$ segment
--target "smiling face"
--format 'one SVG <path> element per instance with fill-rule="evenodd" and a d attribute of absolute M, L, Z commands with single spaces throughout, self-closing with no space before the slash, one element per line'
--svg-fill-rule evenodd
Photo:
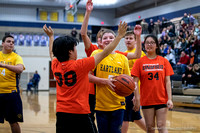
<path fill-rule="evenodd" d="M 7 37 L 4 42 L 2 42 L 3 49 L 3 53 L 11 53 L 13 51 L 14 47 L 14 38 L 10 37 Z"/>
<path fill-rule="evenodd" d="M 152 54 L 156 54 L 156 49 L 159 47 L 156 46 L 156 42 L 155 41 L 152 37 L 148 37 L 145 41 L 145 51 L 146 49 L 147 53 Z"/>
<path fill-rule="evenodd" d="M 111 33 L 104 33 L 102 37 L 102 45 L 104 49 L 107 45 L 108 45 L 115 39 L 115 35 L 114 35 Z"/>
<path fill-rule="evenodd" d="M 135 48 L 136 41 L 134 35 L 133 34 L 125 36 L 125 44 L 128 50 L 131 50 Z"/>

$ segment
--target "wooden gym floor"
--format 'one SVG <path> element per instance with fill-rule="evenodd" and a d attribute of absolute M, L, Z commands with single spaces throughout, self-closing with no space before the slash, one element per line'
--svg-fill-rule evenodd
<path fill-rule="evenodd" d="M 30 94 L 30 92 L 27 96 L 26 92 L 23 92 L 21 96 L 23 102 L 24 122 L 20 124 L 22 132 L 23 133 L 55 133 L 56 131 L 55 125 L 56 121 L 56 116 L 55 118 L 56 110 L 56 96 L 55 94 L 51 94 L 48 92 L 40 92 L 37 94 Z M 168 112 L 167 125 L 167 126 L 169 133 L 199 133 L 200 131 L 200 110 L 199 108 L 195 108 L 187 107 L 188 108 L 175 106 L 173 110 Z M 128 133 L 144 133 L 144 131 L 143 131 L 133 123 L 130 123 L 129 129 Z M 0 124 L 0 133 L 11 133 L 9 125 L 6 121 L 4 124 Z"/>

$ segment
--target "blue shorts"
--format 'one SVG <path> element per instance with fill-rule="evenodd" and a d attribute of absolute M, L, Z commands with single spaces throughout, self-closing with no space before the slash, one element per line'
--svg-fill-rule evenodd
<path fill-rule="evenodd" d="M 132 94 L 126 97 L 126 110 L 124 110 L 124 116 L 123 121 L 129 121 L 134 122 L 134 120 L 140 120 L 142 117 L 140 113 L 140 110 L 135 112 L 133 109 L 133 101 L 132 100 L 134 95 L 132 92 Z"/>
<path fill-rule="evenodd" d="M 0 123 L 4 123 L 4 119 L 10 123 L 21 122 L 23 122 L 23 118 L 22 103 L 21 98 L 19 93 L 15 92 L 11 93 L 5 94 L 0 94 L 0 107 L 1 105 L 0 114 Z"/>

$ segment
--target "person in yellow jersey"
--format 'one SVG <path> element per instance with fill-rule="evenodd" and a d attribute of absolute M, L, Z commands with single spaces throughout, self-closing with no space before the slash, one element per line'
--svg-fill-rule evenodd
<path fill-rule="evenodd" d="M 114 84 L 112 82 L 112 78 L 113 76 L 117 76 L 121 74 L 125 74 L 130 75 L 130 71 L 129 67 L 128 60 L 124 55 L 117 53 L 116 54 L 114 51 L 110 54 L 98 64 L 93 72 L 96 73 L 93 75 L 89 74 L 89 78 L 90 82 L 92 82 L 96 84 L 96 108 L 95 106 L 98 131 L 100 133 L 121 133 L 121 128 L 123 120 L 125 105 L 125 97 L 120 96 L 115 93 L 113 89 L 114 88 Z M 102 35 L 101 42 L 103 47 L 105 48 L 109 44 L 115 39 L 115 33 L 111 30 L 105 30 Z M 137 25 L 135 28 L 136 33 L 138 33 L 137 36 L 138 42 L 136 47 L 135 58 L 139 58 L 141 53 L 141 43 L 140 39 L 141 31 L 142 31 L 141 26 Z M 102 51 L 103 50 L 99 49 L 93 52 L 91 56 L 93 56 Z"/>
<path fill-rule="evenodd" d="M 146 128 L 145 121 L 142 117 L 140 113 L 140 111 L 136 111 L 136 112 L 133 110 L 134 94 L 133 92 L 131 95 L 127 96 L 125 101 L 126 103 L 126 110 L 124 111 L 124 115 L 122 127 L 122 133 L 126 133 L 128 132 L 129 122 L 129 121 L 134 122 L 142 129 L 145 131 L 146 131 Z M 125 35 L 125 44 L 127 48 L 128 49 L 124 52 L 133 53 L 134 53 L 136 49 L 135 50 L 136 41 L 136 37 L 133 31 L 127 31 Z M 128 60 L 129 62 L 129 64 L 130 72 L 132 68 L 134 63 L 137 59 L 133 59 L 132 60 Z M 145 56 L 145 54 L 142 50 L 141 55 L 141 57 Z"/>
<path fill-rule="evenodd" d="M 23 118 L 22 103 L 19 90 L 19 76 L 23 71 L 25 69 L 22 58 L 17 54 L 13 52 L 14 46 L 14 37 L 10 35 L 5 35 L 2 40 L 2 44 L 3 48 L 0 52 L 0 103 L 1 107 L 0 112 L 0 123 L 4 123 L 4 119 L 9 122 L 12 132 L 13 133 L 21 133 L 21 130 L 19 125 L 18 122 L 23 122 Z"/>

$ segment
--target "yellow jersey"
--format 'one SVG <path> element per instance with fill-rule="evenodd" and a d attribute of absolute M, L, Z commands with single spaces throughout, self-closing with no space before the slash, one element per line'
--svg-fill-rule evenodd
<path fill-rule="evenodd" d="M 8 68 L 4 68 L 0 67 L 0 93 L 12 93 L 14 91 L 18 92 L 19 90 L 19 85 L 18 87 L 19 81 L 19 74 L 16 73 L 7 69 Z M 14 66 L 18 64 L 22 64 L 24 66 L 22 58 L 17 54 L 13 52 L 9 54 L 3 54 L 1 50 L 0 52 L 0 63 L 5 64 L 12 65 Z"/>
<path fill-rule="evenodd" d="M 108 79 L 108 78 L 113 76 L 117 76 L 121 74 L 125 74 L 130 75 L 129 65 L 128 64 L 128 60 L 125 56 L 121 54 L 116 53 L 114 54 L 110 54 L 105 58 L 96 66 L 95 71 L 95 75 L 100 78 L 104 78 Z M 96 105 L 95 110 L 104 111 L 112 111 L 120 109 L 125 109 L 125 97 L 120 96 L 118 95 L 113 91 L 111 89 L 108 85 L 96 84 Z M 99 49 L 92 52 L 91 56 L 93 56 L 102 51 L 103 50 Z"/>
<path fill-rule="evenodd" d="M 128 60 L 129 64 L 130 71 L 131 71 L 134 64 L 137 59 L 130 59 L 132 60 Z M 127 50 L 124 52 L 133 53 L 134 53 L 136 49 L 135 48 L 131 50 Z M 141 57 L 146 56 L 146 55 L 143 51 L 141 53 Z M 138 83 L 139 93 L 140 91 L 140 80 Z"/>

